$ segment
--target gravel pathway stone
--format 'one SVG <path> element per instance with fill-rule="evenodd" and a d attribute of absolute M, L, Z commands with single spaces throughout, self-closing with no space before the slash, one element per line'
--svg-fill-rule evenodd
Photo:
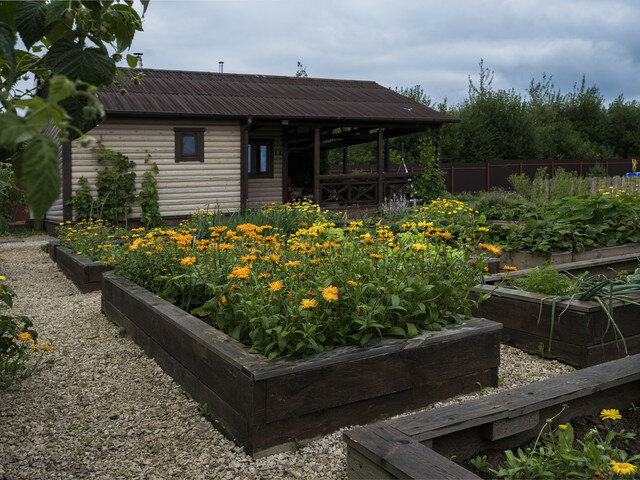
<path fill-rule="evenodd" d="M 197 404 L 137 346 L 100 313 L 100 292 L 83 294 L 63 275 L 40 247 L 48 236 L 0 239 L 1 273 L 18 294 L 13 312 L 31 316 L 40 339 L 52 343 L 53 349 L 47 353 L 40 373 L 26 380 L 19 388 L 0 392 L 0 479 L 102 479 L 125 478 L 148 479 L 215 479 L 346 478 L 346 451 L 339 431 L 311 443 L 300 450 L 254 460 L 221 434 L 201 415 Z M 527 355 L 514 348 L 502 346 L 501 387 L 443 402 L 436 405 L 487 395 L 571 371 L 571 367 Z"/>

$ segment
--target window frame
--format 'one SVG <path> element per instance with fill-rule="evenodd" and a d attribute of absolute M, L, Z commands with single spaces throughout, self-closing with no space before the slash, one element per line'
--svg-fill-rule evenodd
<path fill-rule="evenodd" d="M 174 127 L 175 157 L 175 163 L 184 162 L 204 162 L 204 136 L 205 128 L 178 127 Z M 183 138 L 185 134 L 190 135 L 195 135 L 195 144 L 196 152 L 192 155 L 185 155 L 182 150 L 183 144 Z"/>
<path fill-rule="evenodd" d="M 248 150 L 250 147 L 250 152 L 247 152 L 247 159 L 248 161 L 247 170 L 249 178 L 274 178 L 274 139 L 253 138 L 249 138 L 247 145 Z M 259 164 L 258 156 L 259 148 L 254 148 L 257 146 L 263 146 L 263 145 L 267 147 L 267 168 L 265 172 L 258 172 L 257 168 Z"/>

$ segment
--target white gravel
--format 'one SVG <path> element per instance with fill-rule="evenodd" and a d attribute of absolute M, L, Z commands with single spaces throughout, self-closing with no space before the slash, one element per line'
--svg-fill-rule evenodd
<path fill-rule="evenodd" d="M 100 313 L 100 292 L 81 294 L 40 248 L 49 237 L 37 236 L 25 238 L 0 238 L 0 249 L 3 259 L 0 270 L 18 295 L 13 312 L 30 316 L 40 337 L 54 345 L 40 373 L 23 382 L 20 388 L 0 392 L 0 479 L 63 479 L 80 478 L 197 479 L 345 478 L 346 453 L 340 431 L 313 442 L 298 451 L 270 456 L 256 461 L 245 455 L 242 449 L 227 439 L 200 415 L 197 404 L 184 395 L 180 387 L 129 339 L 118 335 L 118 329 Z M 571 371 L 570 367 L 527 355 L 514 348 L 502 346 L 501 387 L 451 400 L 460 401 L 497 392 Z"/>

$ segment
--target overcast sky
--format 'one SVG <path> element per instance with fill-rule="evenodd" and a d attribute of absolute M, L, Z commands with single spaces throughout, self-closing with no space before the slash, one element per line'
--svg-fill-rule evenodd
<path fill-rule="evenodd" d="M 585 73 L 588 85 L 596 84 L 608 102 L 623 93 L 627 99 L 640 99 L 640 0 L 483 0 L 428 1 L 423 0 L 152 0 L 143 23 L 145 31 L 137 34 L 132 51 L 143 52 L 144 68 L 218 71 L 218 61 L 223 60 L 225 73 L 245 73 L 295 75 L 297 60 L 306 65 L 310 77 L 373 80 L 387 87 L 421 85 L 436 104 L 446 98 L 454 104 L 466 97 L 469 76 L 477 80 L 479 59 L 483 58 L 486 66 L 495 71 L 494 88 L 513 88 L 523 94 L 532 78 L 540 79 L 543 72 L 553 75 L 554 84 L 566 93 Z"/>

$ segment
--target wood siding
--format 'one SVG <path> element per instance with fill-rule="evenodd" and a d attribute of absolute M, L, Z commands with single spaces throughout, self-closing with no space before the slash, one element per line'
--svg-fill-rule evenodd
<path fill-rule="evenodd" d="M 281 125 L 275 124 L 272 126 L 265 126 L 253 131 L 249 130 L 249 139 L 269 139 L 274 141 L 274 173 L 272 178 L 248 178 L 248 204 L 249 208 L 272 202 L 282 203 L 282 175 L 283 171 L 282 154 L 282 129 Z"/>
<path fill-rule="evenodd" d="M 57 198 L 46 213 L 45 216 L 45 220 L 51 222 L 59 223 L 63 221 L 63 198 L 62 189 L 61 189 Z M 62 178 L 62 146 L 59 140 L 57 127 L 53 126 L 53 125 L 44 129 L 43 133 L 54 139 L 58 145 L 58 167 L 61 178 Z"/>
<path fill-rule="evenodd" d="M 200 208 L 219 209 L 223 211 L 234 211 L 240 208 L 240 124 L 235 122 L 116 119 L 106 121 L 88 134 L 100 141 L 108 148 L 119 151 L 136 163 L 136 185 L 139 193 L 144 172 L 151 168 L 150 163 L 156 163 L 160 172 L 157 174 L 160 214 L 166 217 L 187 215 Z M 205 128 L 204 139 L 204 162 L 175 162 L 175 140 L 174 127 L 184 127 Z M 91 153 L 91 149 L 80 147 L 75 140 L 73 146 L 72 190 L 74 194 L 79 189 L 78 180 L 83 176 L 89 180 L 94 198 L 96 194 L 95 183 L 99 166 Z M 131 217 L 140 217 L 140 207 L 135 203 Z M 150 156 L 149 164 L 144 164 L 147 152 Z"/>

